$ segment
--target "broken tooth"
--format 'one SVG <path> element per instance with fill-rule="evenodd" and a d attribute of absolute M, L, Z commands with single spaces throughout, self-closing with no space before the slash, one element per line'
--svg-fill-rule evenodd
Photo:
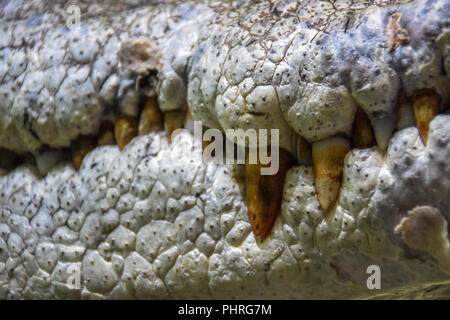
<path fill-rule="evenodd" d="M 115 124 L 114 129 L 115 138 L 121 151 L 135 136 L 136 138 L 138 131 L 138 125 L 136 119 L 132 117 L 124 115 L 120 115 L 116 120 Z"/>
<path fill-rule="evenodd" d="M 78 170 L 81 166 L 83 160 L 87 153 L 88 153 L 92 150 L 97 146 L 97 139 L 93 136 L 80 136 L 73 142 L 71 148 L 72 158 L 72 162 L 76 170 Z"/>
<path fill-rule="evenodd" d="M 264 240 L 270 233 L 275 222 L 279 214 L 280 210 L 286 173 L 295 163 L 295 158 L 286 150 L 279 148 L 279 167 L 277 173 L 273 175 L 261 175 L 261 169 L 270 165 L 262 165 L 258 159 L 256 164 L 249 163 L 249 156 L 247 155 L 245 167 L 245 177 L 246 199 L 248 210 L 248 215 L 251 226 L 256 239 L 260 241 Z"/>
<path fill-rule="evenodd" d="M 147 98 L 142 109 L 138 129 L 138 134 L 143 135 L 151 132 L 155 132 L 162 131 L 164 127 L 163 113 L 161 111 L 156 97 Z"/>
<path fill-rule="evenodd" d="M 427 143 L 429 128 L 429 124 L 434 117 L 438 114 L 439 108 L 439 97 L 434 91 L 425 89 L 416 92 L 413 96 L 413 106 L 416 123 L 419 133 L 424 144 L 426 145 Z"/>
<path fill-rule="evenodd" d="M 367 148 L 371 147 L 376 144 L 372 126 L 367 116 L 364 111 L 359 107 L 356 112 L 354 121 L 353 130 L 353 146 L 357 148 Z"/>
<path fill-rule="evenodd" d="M 323 210 L 327 210 L 335 201 L 339 193 L 341 183 L 345 156 L 350 149 L 350 144 L 347 139 L 340 137 L 333 137 L 313 143 L 312 150 L 312 155 L 315 178 L 315 185 L 320 205 Z"/>
<path fill-rule="evenodd" d="M 179 111 L 181 110 L 172 110 L 174 111 L 170 111 L 164 112 L 164 128 L 168 139 L 170 144 L 172 137 L 173 132 L 178 129 L 184 128 L 186 116 L 186 112 L 185 110 Z"/>
<path fill-rule="evenodd" d="M 297 142 L 297 151 L 298 165 L 301 165 L 308 166 L 312 165 L 312 152 L 310 143 L 302 137 L 298 135 Z"/>
<path fill-rule="evenodd" d="M 414 114 L 411 100 L 405 95 L 403 94 L 399 97 L 398 102 L 398 107 L 397 128 L 399 130 L 412 126 L 416 123 L 415 122 Z"/>
<path fill-rule="evenodd" d="M 372 120 L 372 126 L 374 131 L 375 137 L 377 144 L 382 151 L 385 151 L 387 148 L 390 140 L 396 127 L 396 121 L 391 117 L 387 116 L 385 117 Z"/>
<path fill-rule="evenodd" d="M 99 131 L 98 138 L 97 142 L 98 146 L 113 145 L 115 145 L 114 128 L 114 124 L 110 121 L 106 121 L 101 124 Z"/>

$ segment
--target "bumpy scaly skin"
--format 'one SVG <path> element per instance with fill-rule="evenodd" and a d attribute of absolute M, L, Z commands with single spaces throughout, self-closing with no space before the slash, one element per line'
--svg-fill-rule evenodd
<path fill-rule="evenodd" d="M 427 147 L 422 144 L 416 128 L 410 126 L 394 134 L 397 97 L 401 90 L 410 96 L 417 89 L 432 88 L 440 95 L 442 107 L 448 100 L 450 5 L 447 1 L 418 1 L 390 6 L 340 2 L 278 2 L 240 3 L 238 8 L 228 3 L 144 4 L 80 4 L 82 14 L 79 28 L 66 29 L 65 2 L 7 1 L 0 4 L 0 145 L 19 152 L 38 152 L 43 145 L 62 147 L 81 134 L 95 133 L 102 119 L 121 113 L 134 114 L 135 82 L 143 68 L 158 71 L 158 98 L 163 111 L 184 108 L 186 98 L 194 118 L 203 120 L 208 126 L 222 128 L 281 128 L 281 146 L 292 151 L 298 133 L 311 142 L 339 134 L 350 136 L 354 113 L 358 105 L 369 115 L 380 147 L 390 146 L 385 153 L 376 148 L 353 150 L 346 157 L 342 190 L 335 209 L 326 214 L 320 210 L 315 192 L 312 167 L 293 167 L 288 174 L 284 190 L 281 216 L 268 240 L 258 244 L 252 234 L 239 184 L 233 179 L 233 168 L 205 162 L 189 151 L 194 144 L 189 133 L 178 134 L 170 146 L 162 134 L 151 134 L 137 138 L 120 153 L 117 147 L 99 147 L 88 155 L 78 173 L 68 164 L 59 164 L 43 178 L 31 164 L 0 175 L 0 298 L 210 298 L 319 298 L 383 296 L 420 297 L 449 296 L 449 276 L 438 265 L 448 265 L 449 261 L 436 261 L 430 253 L 409 248 L 393 230 L 408 212 L 418 206 L 428 205 L 438 210 L 448 221 L 450 202 L 446 196 L 450 187 L 450 116 L 438 115 L 432 122 Z M 386 26 L 394 12 L 401 13 L 400 24 L 408 33 L 409 41 L 394 49 Z M 127 61 L 126 47 L 134 41 L 145 43 L 153 58 L 146 61 Z M 369 291 L 366 286 L 366 267 L 372 264 L 381 266 L 383 291 Z M 71 289 L 67 283 L 69 266 L 81 268 L 81 289 Z"/>

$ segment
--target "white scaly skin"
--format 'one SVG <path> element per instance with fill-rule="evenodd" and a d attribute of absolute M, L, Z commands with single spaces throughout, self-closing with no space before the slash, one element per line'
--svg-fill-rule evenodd
<path fill-rule="evenodd" d="M 450 130 L 448 114 L 433 119 L 427 147 L 423 146 L 416 128 L 409 127 L 390 135 L 395 126 L 396 97 L 401 89 L 409 95 L 421 88 L 435 88 L 445 106 L 448 98 L 449 4 L 444 1 L 422 1 L 386 7 L 318 3 L 314 2 L 241 4 L 240 9 L 221 3 L 160 6 L 125 5 L 112 14 L 100 5 L 82 5 L 81 29 L 64 29 L 64 1 L 53 4 L 32 1 L 16 8 L 14 1 L 1 3 L 0 29 L 0 145 L 19 152 L 30 151 L 38 155 L 41 146 L 63 147 L 80 134 L 95 133 L 102 119 L 122 112 L 131 113 L 136 76 L 129 63 L 120 59 L 121 45 L 130 40 L 149 41 L 152 50 L 162 55 L 159 63 L 149 65 L 159 73 L 158 99 L 164 111 L 182 108 L 186 96 L 194 118 L 203 120 L 208 126 L 222 128 L 281 128 L 282 146 L 291 151 L 296 132 L 312 142 L 340 134 L 350 136 L 355 108 L 360 105 L 372 121 L 379 146 L 390 145 L 385 153 L 377 148 L 354 150 L 346 156 L 343 185 L 337 206 L 327 215 L 320 210 L 314 188 L 313 167 L 293 167 L 286 178 L 281 215 L 268 239 L 257 245 L 251 231 L 239 184 L 233 180 L 232 167 L 205 163 L 189 151 L 193 142 L 188 132 L 177 136 L 170 146 L 162 133 L 138 137 L 120 153 L 117 147 L 99 147 L 88 155 L 78 173 L 67 163 L 56 164 L 44 178 L 31 164 L 0 175 L 0 298 L 241 298 L 448 297 L 449 275 L 438 266 L 449 262 L 434 260 L 429 252 L 409 248 L 393 230 L 413 207 L 424 205 L 435 207 L 448 221 L 450 202 L 445 195 L 450 188 Z M 410 42 L 390 52 L 384 30 L 390 13 L 396 10 L 403 14 L 402 27 L 409 31 Z M 375 263 L 382 269 L 382 291 L 371 291 L 366 288 L 366 268 Z M 81 267 L 82 288 L 69 289 L 66 269 L 72 265 Z"/>

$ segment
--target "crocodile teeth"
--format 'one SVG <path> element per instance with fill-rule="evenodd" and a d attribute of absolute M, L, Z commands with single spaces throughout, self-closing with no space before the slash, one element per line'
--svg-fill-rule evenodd
<path fill-rule="evenodd" d="M 246 198 L 249 220 L 256 239 L 260 241 L 264 240 L 270 233 L 278 215 L 279 215 L 285 178 L 287 172 L 295 163 L 295 159 L 290 153 L 279 147 L 279 169 L 275 175 L 261 175 L 261 168 L 269 166 L 260 164 L 259 158 L 256 164 L 250 164 L 248 156 L 245 165 L 245 176 Z"/>
<path fill-rule="evenodd" d="M 113 145 L 117 142 L 115 142 L 114 131 L 114 125 L 111 121 L 106 121 L 101 124 L 99 131 L 97 143 L 100 146 L 109 145 Z"/>
<path fill-rule="evenodd" d="M 169 142 L 171 142 L 174 131 L 178 129 L 184 128 L 185 124 L 186 116 L 186 111 L 175 110 L 173 111 L 168 111 L 164 112 L 164 129 L 168 138 Z"/>
<path fill-rule="evenodd" d="M 374 131 L 375 137 L 377 144 L 382 151 L 386 150 L 390 140 L 396 127 L 396 121 L 391 117 L 387 116 L 385 117 L 372 120 L 372 126 Z"/>
<path fill-rule="evenodd" d="M 415 123 L 414 113 L 413 111 L 412 104 L 409 98 L 404 95 L 399 96 L 398 105 L 397 129 L 400 130 L 409 127 L 413 126 Z"/>
<path fill-rule="evenodd" d="M 162 131 L 164 126 L 163 114 L 160 110 L 157 99 L 156 97 L 151 97 L 146 99 L 144 106 L 141 112 L 139 124 L 138 129 L 138 134 L 141 135 L 146 134 L 152 132 Z"/>
<path fill-rule="evenodd" d="M 320 205 L 323 210 L 327 210 L 336 200 L 339 192 L 341 183 L 344 161 L 345 156 L 350 149 L 350 144 L 347 139 L 339 137 L 333 137 L 313 143 L 312 150 L 312 155 L 315 178 L 315 185 Z"/>
<path fill-rule="evenodd" d="M 312 161 L 311 146 L 308 141 L 306 141 L 303 137 L 299 136 L 298 135 L 297 142 L 297 151 L 298 165 L 302 165 L 307 166 L 312 165 Z"/>
<path fill-rule="evenodd" d="M 438 112 L 439 106 L 439 96 L 431 90 L 421 90 L 416 92 L 413 96 L 413 103 L 414 113 L 418 130 L 422 140 L 425 145 L 427 144 L 428 135 L 430 122 Z"/>
<path fill-rule="evenodd" d="M 353 128 L 353 143 L 354 147 L 359 148 L 367 148 L 375 145 L 375 139 L 373 129 L 367 116 L 362 109 L 358 108 L 355 117 Z"/>
<path fill-rule="evenodd" d="M 138 131 L 138 125 L 136 119 L 132 117 L 124 115 L 121 115 L 116 119 L 114 131 L 115 135 L 115 138 L 121 151 L 135 136 L 136 138 Z"/>
<path fill-rule="evenodd" d="M 72 162 L 75 169 L 78 170 L 81 166 L 83 160 L 87 153 L 88 153 L 92 150 L 97 146 L 97 140 L 95 137 L 91 136 L 80 136 L 73 142 L 71 148 L 72 158 Z"/>

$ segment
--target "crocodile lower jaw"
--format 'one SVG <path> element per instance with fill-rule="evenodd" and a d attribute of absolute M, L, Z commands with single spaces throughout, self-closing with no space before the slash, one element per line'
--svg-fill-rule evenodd
<path fill-rule="evenodd" d="M 323 298 L 399 297 L 431 297 L 447 287 L 449 270 L 448 243 L 442 242 L 442 248 L 410 247 L 411 238 L 427 235 L 448 240 L 446 228 L 431 228 L 427 223 L 419 221 L 420 234 L 409 233 L 406 243 L 395 230 L 400 228 L 401 219 L 416 207 L 428 205 L 445 214 L 449 209 L 441 194 L 432 190 L 449 190 L 448 165 L 450 132 L 448 115 L 439 115 L 431 122 L 427 147 L 423 144 L 417 129 L 411 126 L 394 134 L 384 155 L 377 147 L 352 150 L 345 156 L 342 187 L 336 205 L 326 213 L 321 209 L 314 185 L 314 171 L 312 166 L 295 166 L 289 170 L 284 187 L 281 212 L 270 235 L 262 242 L 257 241 L 251 230 L 237 167 L 204 162 L 201 156 L 191 151 L 195 141 L 189 131 L 176 135 L 170 145 L 164 133 L 151 133 L 136 138 L 121 151 L 117 146 L 101 146 L 87 154 L 79 171 L 75 171 L 71 163 L 60 163 L 43 178 L 32 164 L 24 165 L 0 176 L 0 293 L 3 298 Z M 367 286 L 367 268 L 371 265 L 380 265 L 382 290 L 369 290 Z M 67 269 L 80 267 L 82 283 L 80 289 L 69 287 Z M 25 248 L 31 243 L 37 244 L 35 254 L 31 255 Z M 439 288 L 429 294 L 422 291 L 426 286 Z"/>

